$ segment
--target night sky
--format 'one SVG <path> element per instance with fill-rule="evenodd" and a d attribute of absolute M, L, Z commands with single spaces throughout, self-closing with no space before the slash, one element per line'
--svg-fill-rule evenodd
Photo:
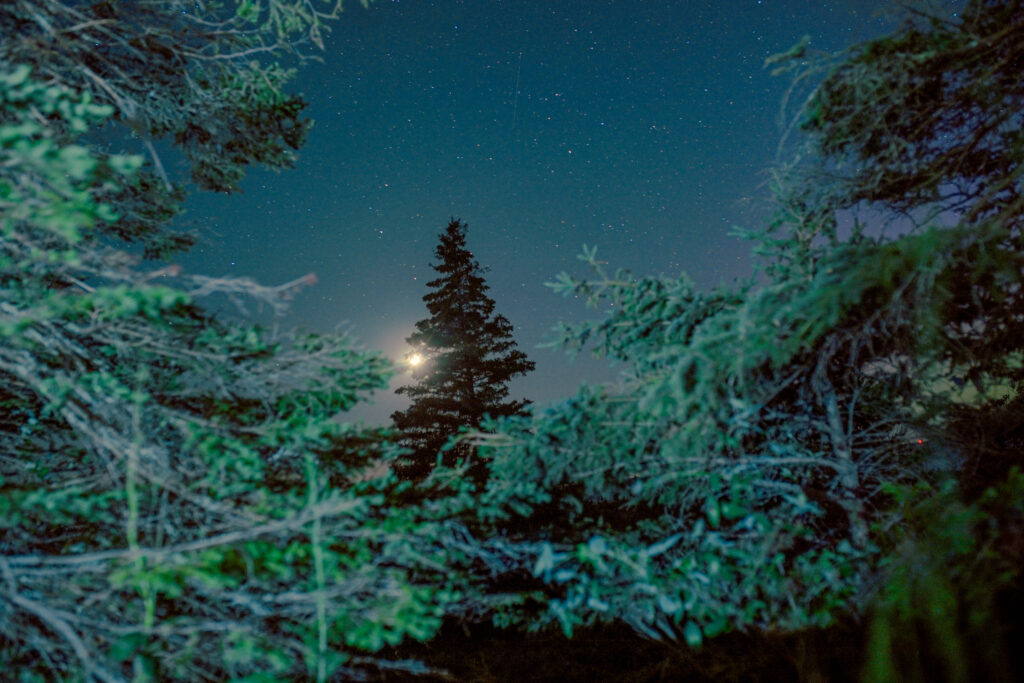
<path fill-rule="evenodd" d="M 560 271 L 585 272 L 577 257 L 582 244 L 596 245 L 601 258 L 640 275 L 688 273 L 699 285 L 711 286 L 751 274 L 750 245 L 730 235 L 734 226 L 757 227 L 765 213 L 767 169 L 775 159 L 780 132 L 777 115 L 787 79 L 770 77 L 763 60 L 810 34 L 812 48 L 836 50 L 879 34 L 884 23 L 872 14 L 881 2 L 794 0 L 413 0 L 376 2 L 367 10 L 350 0 L 340 21 L 333 22 L 323 63 L 306 65 L 292 87 L 311 103 L 305 113 L 316 122 L 295 168 L 280 173 L 252 171 L 239 195 L 193 194 L 178 225 L 199 231 L 201 243 L 183 262 L 190 270 L 211 275 L 247 275 L 274 285 L 314 272 L 320 281 L 301 295 L 280 324 L 318 331 L 347 330 L 363 344 L 400 361 L 415 321 L 428 316 L 423 300 L 437 238 L 452 216 L 469 223 L 468 245 L 485 268 L 497 310 L 513 323 L 518 344 L 538 366 L 532 374 L 513 383 L 513 398 L 525 396 L 540 405 L 574 393 L 576 386 L 615 378 L 605 361 L 582 357 L 571 363 L 561 350 L 536 348 L 559 320 L 578 320 L 600 314 L 543 286 Z M 370 423 L 382 422 L 405 403 L 389 390 L 352 414 Z M 407 373 L 392 381 L 392 389 L 411 380 Z"/>

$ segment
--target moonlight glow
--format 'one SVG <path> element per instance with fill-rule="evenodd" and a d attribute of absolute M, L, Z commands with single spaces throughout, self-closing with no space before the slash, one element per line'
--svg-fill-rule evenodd
<path fill-rule="evenodd" d="M 408 362 L 410 366 L 415 367 L 421 364 L 424 359 L 422 355 L 418 353 L 414 353 L 409 357 Z"/>

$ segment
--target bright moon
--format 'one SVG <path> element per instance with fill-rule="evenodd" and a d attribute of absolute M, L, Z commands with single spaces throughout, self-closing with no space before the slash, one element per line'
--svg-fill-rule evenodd
<path fill-rule="evenodd" d="M 415 352 L 412 356 L 410 356 L 408 361 L 410 365 L 414 367 L 420 365 L 424 360 L 423 356 Z"/>

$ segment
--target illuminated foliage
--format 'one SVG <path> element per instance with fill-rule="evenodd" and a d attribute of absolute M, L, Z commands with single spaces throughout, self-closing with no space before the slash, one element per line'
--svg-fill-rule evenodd
<path fill-rule="evenodd" d="M 387 440 L 337 419 L 368 392 L 386 386 L 391 365 L 377 353 L 360 351 L 341 335 L 273 334 L 254 326 L 213 320 L 199 305 L 208 294 L 255 298 L 279 310 L 312 276 L 271 288 L 244 278 L 209 278 L 142 258 L 133 241 L 152 247 L 166 237 L 165 212 L 139 217 L 139 205 L 175 199 L 159 178 L 156 157 L 109 153 L 96 137 L 113 118 L 147 136 L 172 131 L 204 104 L 203 125 L 227 132 L 215 143 L 180 140 L 204 184 L 220 189 L 250 162 L 279 163 L 281 141 L 263 133 L 288 124 L 292 111 L 270 107 L 249 124 L 236 118 L 255 105 L 242 89 L 197 87 L 189 58 L 205 63 L 208 77 L 226 78 L 239 58 L 215 61 L 240 43 L 205 43 L 195 34 L 171 43 L 170 27 L 243 37 L 251 50 L 267 37 L 263 29 L 188 15 L 202 3 L 15 3 L 0 6 L 4 50 L 0 54 L 0 553 L 0 663 L 21 680 L 321 680 L 365 676 L 382 666 L 410 673 L 423 670 L 417 662 L 385 661 L 373 653 L 404 638 L 428 639 L 457 593 L 438 561 L 437 535 L 421 531 L 443 512 L 396 505 L 394 478 L 366 471 L 393 451 Z M 314 30 L 309 16 L 281 20 L 288 30 Z M 233 139 L 246 146 L 220 156 Z M 288 96 L 259 91 L 279 104 Z"/>
<path fill-rule="evenodd" d="M 1020 585 L 1019 545 L 1011 540 L 1021 524 L 1020 385 L 1024 354 L 1022 208 L 1024 3 L 972 2 L 957 17 L 939 17 L 913 7 L 899 32 L 832 57 L 810 55 L 803 46 L 770 61 L 814 88 L 797 116 L 796 161 L 776 174 L 777 213 L 766 231 L 749 234 L 763 258 L 753 281 L 704 292 L 685 279 L 639 277 L 609 270 L 592 249 L 583 250 L 589 278 L 560 277 L 552 287 L 612 312 L 602 320 L 559 330 L 559 341 L 574 351 L 591 344 L 626 367 L 620 384 L 587 388 L 530 419 L 510 420 L 475 438 L 492 471 L 481 512 L 497 534 L 542 544 L 529 559 L 507 564 L 509 575 L 529 573 L 545 586 L 545 610 L 519 613 L 533 627 L 556 622 L 566 631 L 601 622 L 624 621 L 646 636 L 695 644 L 729 630 L 772 632 L 820 627 L 881 610 L 873 642 L 882 648 L 900 648 L 898 630 L 948 608 L 975 619 L 966 631 L 953 632 L 942 616 L 925 626 L 965 652 L 957 666 L 966 680 L 1000 672 L 1001 638 L 983 652 L 969 649 L 984 640 L 997 595 Z M 880 654 L 865 674 L 882 679 L 914 677 L 914 668 L 888 669 Z"/>

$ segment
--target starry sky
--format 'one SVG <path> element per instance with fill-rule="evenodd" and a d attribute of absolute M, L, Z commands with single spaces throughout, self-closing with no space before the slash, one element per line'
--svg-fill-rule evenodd
<path fill-rule="evenodd" d="M 302 93 L 315 124 L 294 168 L 279 173 L 253 170 L 237 195 L 194 194 L 177 224 L 198 231 L 201 243 L 184 261 L 190 270 L 211 275 L 247 275 L 274 285 L 314 272 L 319 283 L 304 291 L 278 325 L 318 331 L 347 330 L 362 343 L 400 361 L 415 322 L 428 316 L 423 300 L 438 236 L 453 216 L 469 224 L 468 245 L 485 268 L 497 310 L 512 322 L 518 344 L 538 366 L 533 373 L 512 383 L 512 396 L 531 398 L 538 406 L 571 395 L 579 384 L 612 380 L 619 370 L 589 356 L 570 361 L 560 350 L 537 348 L 556 323 L 601 315 L 543 286 L 560 272 L 585 273 L 576 257 L 583 244 L 595 245 L 601 258 L 640 275 L 690 275 L 699 285 L 712 286 L 751 274 L 750 244 L 730 235 L 735 225 L 756 229 L 766 212 L 766 170 L 775 160 L 780 133 L 778 111 L 788 80 L 771 76 L 763 61 L 810 34 L 812 49 L 836 50 L 880 34 L 887 24 L 873 13 L 881 3 L 864 0 L 380 0 L 366 9 L 351 0 L 327 40 L 322 62 L 303 66 L 291 90 Z M 392 389 L 411 381 L 407 372 L 351 415 L 373 425 L 405 405 Z"/>

